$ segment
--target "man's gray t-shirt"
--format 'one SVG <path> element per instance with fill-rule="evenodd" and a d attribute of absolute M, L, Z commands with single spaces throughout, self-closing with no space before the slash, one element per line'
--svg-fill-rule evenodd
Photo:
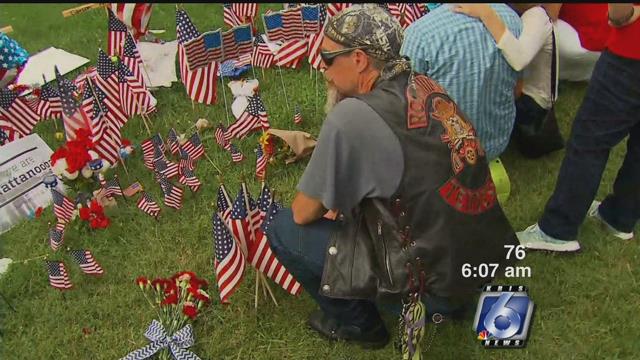
<path fill-rule="evenodd" d="M 327 116 L 322 126 L 316 147 L 296 189 L 309 196 L 320 200 L 326 209 L 337 209 L 343 212 L 350 212 L 362 199 L 379 197 L 388 198 L 395 192 L 401 180 L 404 168 L 402 149 L 398 139 L 382 118 L 367 103 L 355 98 L 348 98 L 339 102 Z"/>

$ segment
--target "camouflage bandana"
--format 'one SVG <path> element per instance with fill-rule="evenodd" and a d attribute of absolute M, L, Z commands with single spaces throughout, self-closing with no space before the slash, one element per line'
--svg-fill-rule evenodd
<path fill-rule="evenodd" d="M 324 34 L 330 39 L 347 47 L 362 47 L 364 52 L 376 59 L 384 61 L 386 65 L 381 72 L 381 78 L 385 80 L 392 78 L 403 72 L 411 69 L 410 62 L 399 55 L 403 40 L 403 29 L 397 20 L 381 7 L 377 5 L 364 4 L 366 5 L 354 5 L 347 9 L 328 19 Z"/>

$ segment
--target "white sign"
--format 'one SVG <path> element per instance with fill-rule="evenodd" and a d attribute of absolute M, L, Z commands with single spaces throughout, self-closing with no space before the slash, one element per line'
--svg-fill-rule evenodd
<path fill-rule="evenodd" d="M 0 147 L 0 234 L 7 231 L 22 219 L 35 212 L 38 207 L 47 207 L 51 202 L 51 192 L 43 183 L 43 178 L 51 174 L 50 157 L 53 152 L 45 142 L 36 134 L 32 134 L 26 137 L 19 139 Z M 63 185 L 60 180 L 57 186 L 58 190 L 64 193 Z"/>
<path fill-rule="evenodd" d="M 172 82 L 176 82 L 177 80 L 175 61 L 177 49 L 177 40 L 162 44 L 142 41 L 137 44 L 139 52 L 143 62 L 143 67 L 142 72 L 145 82 L 150 88 L 165 87 L 171 87 Z"/>
<path fill-rule="evenodd" d="M 30 56 L 23 71 L 21 73 L 16 83 L 35 86 L 40 86 L 44 85 L 43 75 L 48 81 L 55 80 L 55 75 L 54 68 L 56 65 L 62 76 L 76 69 L 85 64 L 89 63 L 90 60 L 81 56 L 67 52 L 67 51 L 53 47 L 50 47 L 40 52 Z"/>

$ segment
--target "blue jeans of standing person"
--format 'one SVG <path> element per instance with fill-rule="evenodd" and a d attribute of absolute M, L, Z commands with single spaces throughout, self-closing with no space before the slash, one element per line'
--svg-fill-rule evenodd
<path fill-rule="evenodd" d="M 567 145 L 566 152 L 557 180 L 555 190 L 547 204 L 539 225 L 543 232 L 552 237 L 563 240 L 572 240 L 577 238 L 578 228 L 583 221 L 590 206 L 596 195 L 611 149 L 629 135 L 625 158 L 614 183 L 613 192 L 606 197 L 599 208 L 599 213 L 604 220 L 618 230 L 624 232 L 631 232 L 640 218 L 640 61 L 626 58 L 604 51 L 596 64 L 584 99 L 577 113 Z"/>
<path fill-rule="evenodd" d="M 323 296 L 319 293 L 325 258 L 330 235 L 337 225 L 334 221 L 322 218 L 308 225 L 299 225 L 294 222 L 292 212 L 289 208 L 279 210 L 268 229 L 267 234 L 273 251 L 279 260 L 294 276 L 327 316 L 331 317 L 343 325 L 353 325 L 363 329 L 367 329 L 377 326 L 382 321 L 375 302 L 368 300 L 352 300 L 331 298 Z M 435 297 L 429 297 L 424 300 L 428 314 L 437 312 L 446 316 L 460 308 L 453 308 L 445 298 Z M 388 309 L 399 314 L 402 305 L 398 304 L 397 308 Z"/>

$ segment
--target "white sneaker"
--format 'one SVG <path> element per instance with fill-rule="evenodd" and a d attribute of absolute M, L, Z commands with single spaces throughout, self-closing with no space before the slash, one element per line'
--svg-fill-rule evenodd
<path fill-rule="evenodd" d="M 598 219 L 601 223 L 605 225 L 610 233 L 614 236 L 620 239 L 625 240 L 631 240 L 634 236 L 633 232 L 626 233 L 620 231 L 616 229 L 604 220 L 599 213 L 599 207 L 601 203 L 600 201 L 595 201 L 595 199 L 592 203 L 588 212 L 588 216 Z"/>
<path fill-rule="evenodd" d="M 554 251 L 561 252 L 573 252 L 581 250 L 578 241 L 573 240 L 569 241 L 560 240 L 552 237 L 544 233 L 539 227 L 537 223 L 520 232 L 517 232 L 516 234 L 521 245 L 529 249 Z"/>

